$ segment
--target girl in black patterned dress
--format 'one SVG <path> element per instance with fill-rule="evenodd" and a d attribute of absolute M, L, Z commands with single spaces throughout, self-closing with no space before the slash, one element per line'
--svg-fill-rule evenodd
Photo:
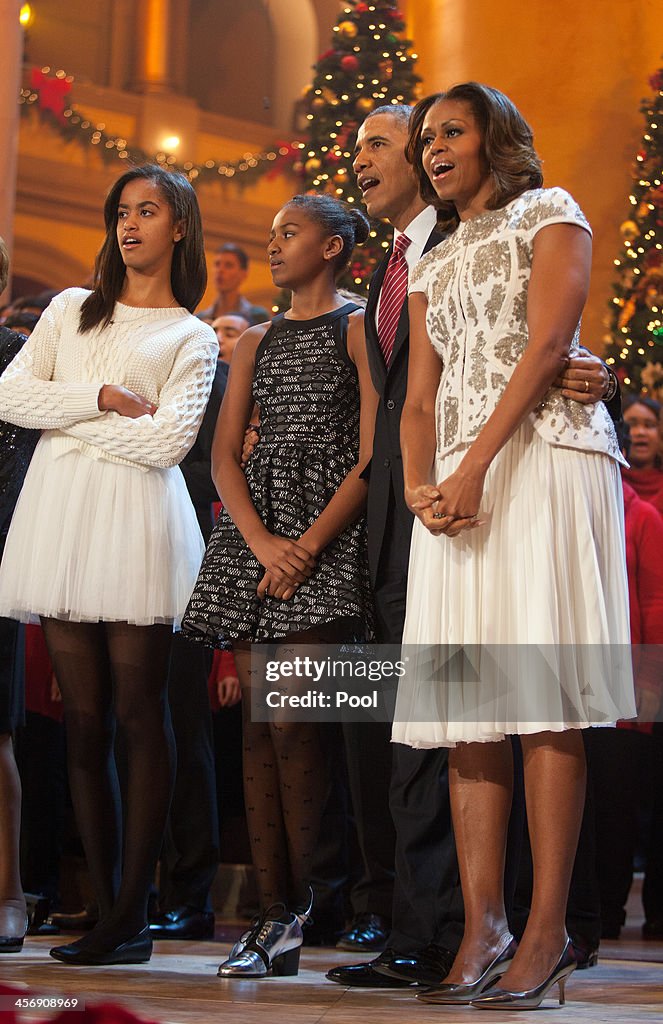
<path fill-rule="evenodd" d="M 218 972 L 225 977 L 297 972 L 302 925 L 309 903 L 307 881 L 327 785 L 315 722 L 251 722 L 251 643 L 284 641 L 287 646 L 362 639 L 370 632 L 371 605 L 364 532 L 365 484 L 360 475 L 370 459 L 377 400 L 367 363 L 361 308 L 342 299 L 334 282 L 348 262 L 354 245 L 366 239 L 369 225 L 361 213 L 327 196 L 295 196 L 275 217 L 267 250 L 274 284 L 292 290 L 292 308 L 271 323 L 249 328 L 236 346 L 214 442 L 213 473 L 224 507 L 213 533 L 182 626 L 190 637 L 220 648 L 232 646 L 244 695 L 244 769 L 247 816 L 263 913 L 257 927 L 239 943 Z M 243 472 L 241 465 L 244 430 L 256 401 L 260 409 L 260 440 Z M 283 914 L 269 905 L 283 903 Z"/>

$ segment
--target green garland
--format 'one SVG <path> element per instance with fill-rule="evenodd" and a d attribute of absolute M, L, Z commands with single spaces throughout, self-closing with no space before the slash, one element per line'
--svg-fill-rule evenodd
<path fill-rule="evenodd" d="M 68 104 L 66 98 L 74 78 L 59 70 L 50 77 L 50 67 L 31 70 L 30 88 L 21 88 L 18 101 L 23 115 L 27 115 L 30 110 L 36 112 L 42 121 L 57 132 L 66 143 L 74 142 L 80 145 L 92 145 L 99 151 L 105 163 L 121 160 L 133 164 L 155 163 L 183 173 L 195 185 L 204 182 L 233 180 L 242 187 L 253 185 L 264 176 L 274 177 L 291 169 L 306 147 L 304 142 L 294 141 L 276 143 L 268 150 L 246 154 L 238 161 L 221 161 L 210 159 L 201 164 L 188 161 L 180 165 L 175 155 L 162 151 L 151 154 L 129 143 L 125 138 L 108 134 L 103 123 L 95 123 L 81 112 L 74 103 Z"/>

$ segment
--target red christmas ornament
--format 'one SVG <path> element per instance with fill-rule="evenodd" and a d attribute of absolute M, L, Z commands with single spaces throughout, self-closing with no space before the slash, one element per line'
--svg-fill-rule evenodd
<path fill-rule="evenodd" d="M 51 78 L 46 75 L 39 69 L 33 68 L 30 79 L 31 90 L 38 93 L 38 106 L 43 111 L 50 110 L 63 123 L 67 122 L 64 117 L 65 97 L 71 90 L 71 83 L 62 78 L 55 77 Z"/>
<path fill-rule="evenodd" d="M 359 61 L 354 55 L 346 55 L 341 59 L 340 64 L 341 68 L 347 73 L 352 73 L 358 70 L 359 66 Z"/>
<path fill-rule="evenodd" d="M 335 55 L 336 51 L 333 49 L 329 49 L 321 54 L 318 59 L 318 62 L 321 62 L 327 60 Z"/>
<path fill-rule="evenodd" d="M 355 9 L 357 13 L 363 14 L 368 12 L 368 4 L 362 2 L 358 3 Z"/>
<path fill-rule="evenodd" d="M 655 90 L 663 90 L 663 70 L 659 70 L 653 75 L 649 79 L 650 86 Z"/>

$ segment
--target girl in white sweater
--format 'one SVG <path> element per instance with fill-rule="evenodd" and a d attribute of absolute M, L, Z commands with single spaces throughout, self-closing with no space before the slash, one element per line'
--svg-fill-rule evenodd
<path fill-rule="evenodd" d="M 84 965 L 148 961 L 152 949 L 146 917 L 147 895 L 159 852 L 173 782 L 174 746 L 166 699 L 166 679 L 171 635 L 183 612 L 204 550 L 196 516 L 177 465 L 194 442 L 211 387 L 218 348 L 213 330 L 192 315 L 205 289 L 206 275 L 200 215 L 195 194 L 187 179 L 152 165 L 127 171 L 111 188 L 104 207 L 106 238 L 96 261 L 94 290 L 69 289 L 54 298 L 26 345 L 0 378 L 0 419 L 43 430 L 13 517 L 0 572 L 0 615 L 42 623 L 65 707 L 71 793 L 100 912 L 99 925 L 82 939 L 51 951 L 55 959 Z M 122 815 L 113 749 L 116 725 L 127 753 L 126 806 Z"/>

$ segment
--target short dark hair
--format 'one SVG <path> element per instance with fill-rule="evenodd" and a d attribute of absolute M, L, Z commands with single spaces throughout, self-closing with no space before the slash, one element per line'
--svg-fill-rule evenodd
<path fill-rule="evenodd" d="M 423 167 L 422 155 L 421 130 L 428 110 L 439 101 L 448 100 L 467 103 L 476 119 L 482 138 L 485 157 L 490 168 L 494 186 L 493 191 L 486 205 L 488 209 L 499 209 L 526 190 L 541 187 L 543 180 L 541 162 L 534 148 L 532 130 L 511 100 L 497 89 L 473 81 L 457 85 L 445 92 L 436 93 L 423 99 L 415 106 L 410 122 L 410 129 L 406 152 L 407 159 L 414 166 L 419 182 L 420 195 L 425 202 L 436 207 L 438 211 L 438 220 L 443 230 L 451 231 L 459 224 L 459 218 L 453 203 L 442 203 Z"/>
<path fill-rule="evenodd" d="M 359 209 L 323 193 L 323 194 L 297 194 L 284 205 L 293 205 L 303 210 L 310 219 L 321 225 L 330 236 L 339 235 L 343 242 L 343 248 L 334 261 L 334 270 L 337 277 L 349 263 L 355 245 L 363 243 L 368 238 L 370 227 L 368 219 Z"/>
<path fill-rule="evenodd" d="M 16 310 L 8 315 L 4 321 L 3 325 L 11 329 L 16 330 L 21 334 L 20 328 L 26 328 L 32 331 L 40 319 L 38 314 Z"/>
<path fill-rule="evenodd" d="M 393 117 L 400 123 L 404 130 L 408 130 L 409 125 L 413 111 L 415 108 L 406 104 L 383 104 L 373 109 L 365 118 L 363 124 L 375 116 L 385 114 Z"/>
<path fill-rule="evenodd" d="M 14 299 L 11 306 L 15 310 L 20 310 L 27 308 L 39 309 L 42 313 L 58 293 L 57 290 L 46 290 L 38 294 L 25 296 Z"/>
<path fill-rule="evenodd" d="M 137 179 L 147 179 L 155 183 L 169 207 L 175 223 L 182 221 L 186 224 L 184 236 L 175 243 L 171 268 L 171 287 L 176 300 L 191 312 L 195 310 L 205 290 L 207 278 L 201 218 L 196 194 L 188 179 L 180 173 L 168 171 L 157 165 L 148 164 L 131 168 L 116 181 L 109 191 L 104 206 L 106 237 L 95 261 L 94 289 L 82 304 L 79 329 L 83 333 L 100 324 L 106 327 L 111 321 L 115 305 L 122 291 L 126 274 L 126 270 L 117 241 L 118 206 L 122 191 L 127 184 Z"/>
<path fill-rule="evenodd" d="M 247 270 L 249 261 L 246 251 L 236 243 L 229 242 L 219 245 L 215 251 L 217 254 L 224 253 L 229 253 L 235 256 L 243 270 Z"/>

